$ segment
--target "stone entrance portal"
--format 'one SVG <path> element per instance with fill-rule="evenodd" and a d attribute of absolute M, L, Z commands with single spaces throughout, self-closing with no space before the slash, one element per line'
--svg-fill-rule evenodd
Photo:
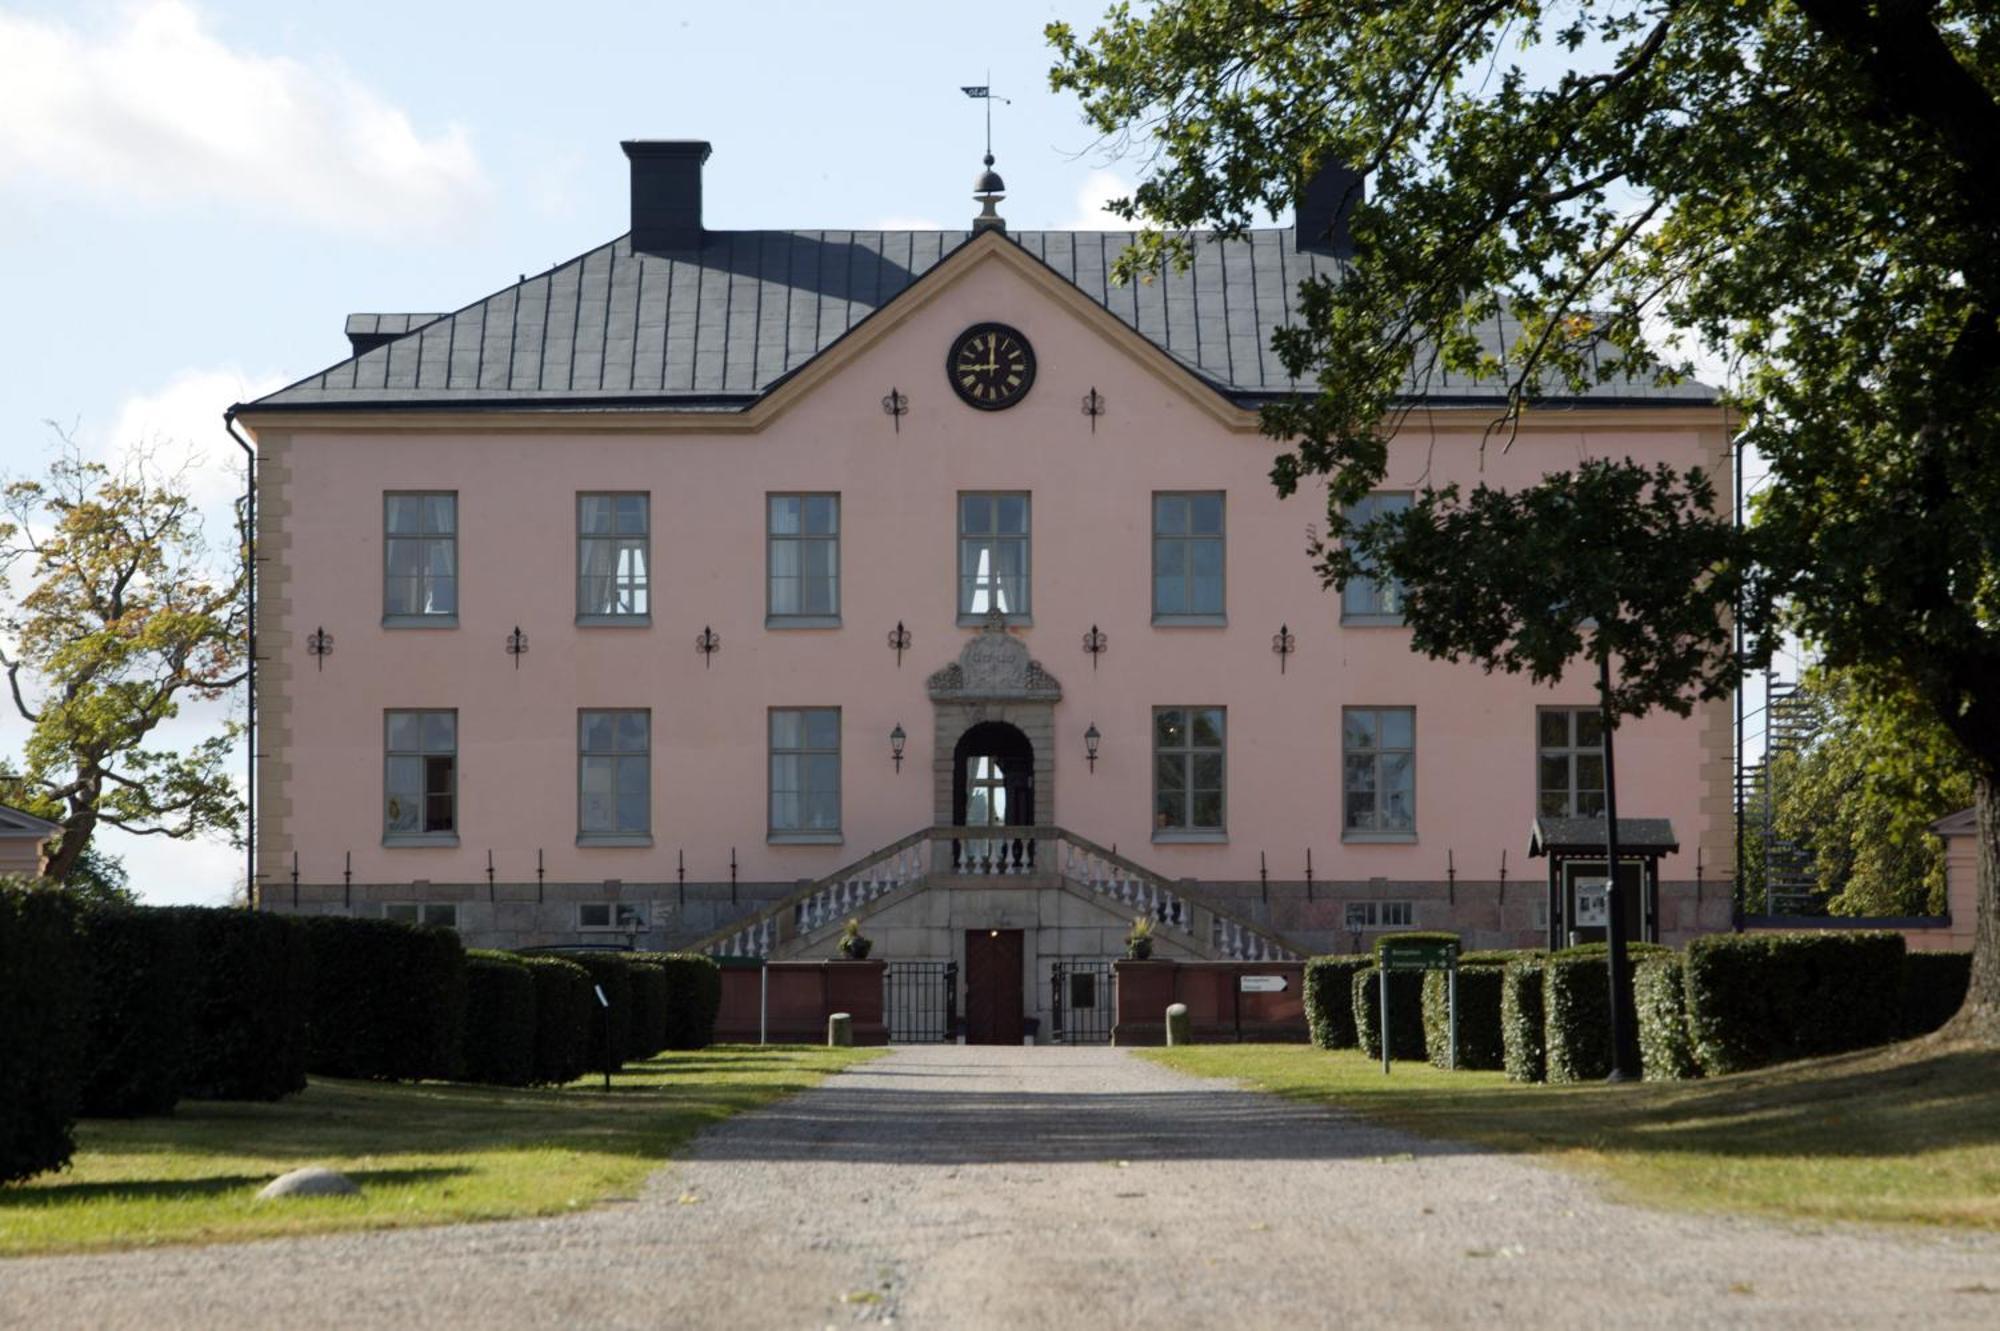
<path fill-rule="evenodd" d="M 1060 683 L 1028 655 L 1026 645 L 1008 632 L 1003 617 L 995 613 L 965 645 L 957 661 L 931 674 L 926 684 L 934 706 L 934 825 L 973 826 L 971 804 L 976 790 L 999 795 L 1004 808 L 996 819 L 989 803 L 977 825 L 1025 826 L 1055 820 L 1053 707 L 1062 698 Z M 973 772 L 966 762 L 984 757 L 993 761 Z"/>
<path fill-rule="evenodd" d="M 1024 990 L 1025 941 L 1022 929 L 976 929 L 965 931 L 966 981 L 966 1040 L 968 1044 L 1021 1045 L 1025 1029 Z"/>

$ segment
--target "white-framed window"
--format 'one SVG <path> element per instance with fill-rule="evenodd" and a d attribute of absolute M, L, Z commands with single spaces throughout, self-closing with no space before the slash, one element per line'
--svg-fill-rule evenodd
<path fill-rule="evenodd" d="M 389 844 L 457 844 L 456 794 L 457 712 L 445 709 L 420 710 L 410 709 L 385 711 L 384 819 L 383 840 Z"/>
<path fill-rule="evenodd" d="M 962 621 L 977 621 L 996 609 L 1009 617 L 1026 618 L 1030 613 L 1030 496 L 1025 493 L 961 493 L 958 497 L 958 613 Z"/>
<path fill-rule="evenodd" d="M 1154 839 L 1216 839 L 1225 830 L 1225 749 L 1226 709 L 1221 707 L 1155 707 L 1153 716 L 1154 772 Z"/>
<path fill-rule="evenodd" d="M 1414 709 L 1406 707 L 1351 707 L 1343 709 L 1343 838 L 1351 840 L 1413 840 L 1415 836 L 1415 781 Z"/>
<path fill-rule="evenodd" d="M 583 931 L 596 931 L 645 932 L 649 927 L 649 911 L 646 903 L 579 903 L 577 908 L 578 928 Z"/>
<path fill-rule="evenodd" d="M 580 710 L 579 715 L 579 760 L 578 841 L 599 844 L 650 844 L 650 713 L 643 709 Z"/>
<path fill-rule="evenodd" d="M 1363 575 L 1350 580 L 1342 592 L 1342 619 L 1344 623 L 1362 624 L 1400 625 L 1403 621 L 1401 585 L 1391 578 Z M 1412 497 L 1409 493 L 1379 492 L 1367 496 L 1346 510 L 1348 521 L 1358 527 L 1384 515 L 1409 510 Z"/>
<path fill-rule="evenodd" d="M 455 626 L 458 609 L 457 513 L 455 492 L 387 492 L 384 497 L 384 624 L 391 626 Z"/>
<path fill-rule="evenodd" d="M 770 840 L 837 841 L 841 830 L 841 714 L 838 708 L 772 708 L 769 713 L 769 780 L 768 833 Z"/>
<path fill-rule="evenodd" d="M 1348 932 L 1359 932 L 1371 930 L 1413 927 L 1415 922 L 1414 903 L 1408 900 L 1387 900 L 1383 901 L 1352 901 L 1345 904 L 1345 922 Z"/>
<path fill-rule="evenodd" d="M 1537 708 L 1537 811 L 1544 816 L 1602 817 L 1605 810 L 1605 778 L 1602 712 L 1594 707 Z"/>
<path fill-rule="evenodd" d="M 400 903 L 390 902 L 382 905 L 382 918 L 411 924 L 458 929 L 458 908 L 456 903 Z"/>
<path fill-rule="evenodd" d="M 767 622 L 781 626 L 830 626 L 840 622 L 840 499 L 837 494 L 796 493 L 767 495 Z"/>
<path fill-rule="evenodd" d="M 1153 620 L 1162 624 L 1219 624 L 1225 614 L 1225 498 L 1223 492 L 1163 492 L 1153 495 Z"/>
<path fill-rule="evenodd" d="M 577 497 L 578 583 L 577 622 L 587 624 L 642 624 L 650 621 L 650 496 L 645 493 L 580 493 Z"/>

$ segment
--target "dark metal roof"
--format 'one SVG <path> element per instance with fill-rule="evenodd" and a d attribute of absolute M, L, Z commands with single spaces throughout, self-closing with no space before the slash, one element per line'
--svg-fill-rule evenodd
<path fill-rule="evenodd" d="M 402 334 L 258 400 L 257 408 L 489 405 L 662 406 L 735 409 L 766 392 L 910 287 L 973 236 L 970 231 L 755 231 L 705 233 L 699 249 L 671 255 L 634 252 L 627 235 L 445 316 L 357 315 L 349 318 L 349 334 Z M 1228 242 L 1196 244 L 1190 268 L 1160 272 L 1152 281 L 1115 285 L 1109 273 L 1133 232 L 1007 232 L 1005 236 L 1225 395 L 1244 404 L 1298 390 L 1270 349 L 1271 334 L 1295 318 L 1296 287 L 1307 275 L 1338 273 L 1341 259 L 1297 250 L 1291 229 L 1265 229 Z M 1623 379 L 1593 389 L 1579 405 L 1714 402 L 1712 389 Z M 1440 404 L 1486 402 L 1500 396 L 1500 384 L 1440 375 L 1410 394 Z M 1504 314 L 1482 331 L 1482 339 L 1498 352 L 1518 331 Z"/>
<path fill-rule="evenodd" d="M 1576 817 L 1538 817 L 1534 822 L 1529 851 L 1530 858 L 1548 855 L 1574 856 L 1604 853 L 1606 827 L 1604 818 Z M 1669 820 L 1662 818 L 1617 819 L 1621 859 L 1629 855 L 1646 856 L 1678 852 L 1679 846 Z"/>
<path fill-rule="evenodd" d="M 1974 806 L 1943 817 L 1929 824 L 1929 831 L 1945 837 L 1977 834 L 1977 808 Z"/>
<path fill-rule="evenodd" d="M 44 841 L 62 829 L 58 824 L 11 806 L 0 805 L 0 838 L 31 838 Z"/>

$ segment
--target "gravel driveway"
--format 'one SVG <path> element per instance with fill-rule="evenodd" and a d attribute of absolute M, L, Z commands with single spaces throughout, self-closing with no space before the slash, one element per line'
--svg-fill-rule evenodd
<path fill-rule="evenodd" d="M 1110 1049 L 909 1048 L 706 1133 L 634 1201 L 559 1219 L 0 1263 L 0 1327 L 170 1328 L 232 1325 L 469 1327 L 820 1326 L 891 1320 L 921 1327 L 1326 1325 L 2000 1325 L 2000 1240 L 1986 1236 L 1795 1227 L 1650 1212 L 1603 1202 L 1584 1181 L 1524 1162 L 1412 1138 L 1325 1111 L 1192 1079 Z"/>

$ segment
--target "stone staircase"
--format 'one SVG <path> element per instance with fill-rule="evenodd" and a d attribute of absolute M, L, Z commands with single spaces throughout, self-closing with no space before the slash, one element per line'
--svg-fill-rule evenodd
<path fill-rule="evenodd" d="M 1232 914 L 1201 895 L 1059 826 L 995 829 L 1002 835 L 986 836 L 966 827 L 932 827 L 917 831 L 694 943 L 691 950 L 726 956 L 784 957 L 830 940 L 848 918 L 864 919 L 921 892 L 992 884 L 996 878 L 1022 888 L 1043 887 L 1067 890 L 1125 915 L 1152 917 L 1157 931 L 1203 959 L 1253 961 L 1296 960 L 1305 953 L 1278 934 Z"/>

